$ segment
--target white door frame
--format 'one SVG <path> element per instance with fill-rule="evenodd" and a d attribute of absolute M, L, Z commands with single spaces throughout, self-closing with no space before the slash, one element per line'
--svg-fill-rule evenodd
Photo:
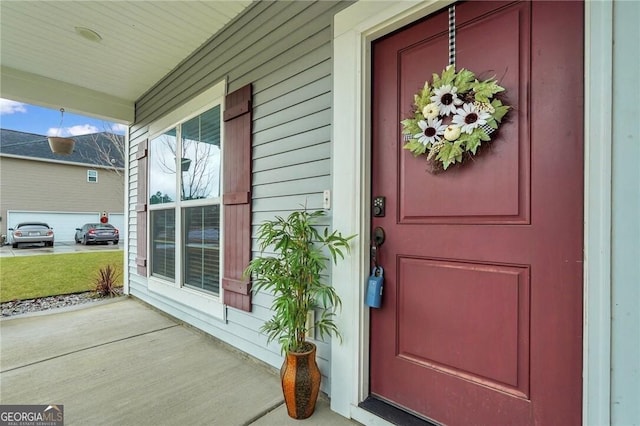
<path fill-rule="evenodd" d="M 358 407 L 358 403 L 368 396 L 369 346 L 369 311 L 364 305 L 364 285 L 369 267 L 370 191 L 370 84 L 371 80 L 370 51 L 371 41 L 449 5 L 453 1 L 375 1 L 361 0 L 340 12 L 334 17 L 333 62 L 333 147 L 332 160 L 333 182 L 333 227 L 346 234 L 359 234 L 351 255 L 332 270 L 331 278 L 343 302 L 342 310 L 337 319 L 343 334 L 343 342 L 332 340 L 331 375 L 331 408 L 342 415 L 370 425 L 387 424 L 384 420 Z M 612 71 L 612 2 L 585 2 L 585 203 L 584 207 L 585 229 L 583 380 L 583 424 L 608 424 L 610 417 L 610 314 L 611 160 L 611 103 L 598 101 L 610 98 Z"/>

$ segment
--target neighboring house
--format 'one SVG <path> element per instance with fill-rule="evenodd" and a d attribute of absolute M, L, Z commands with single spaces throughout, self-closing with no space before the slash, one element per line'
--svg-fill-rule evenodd
<path fill-rule="evenodd" d="M 10 235 L 8 229 L 24 221 L 44 221 L 54 228 L 55 242 L 73 242 L 76 228 L 88 222 L 98 222 L 103 211 L 107 212 L 110 223 L 124 231 L 124 173 L 122 157 L 113 146 L 113 141 L 122 140 L 124 136 L 102 133 L 74 136 L 75 144 L 73 153 L 69 155 L 52 154 L 46 136 L 4 129 L 0 129 L 0 210 L 2 235 Z M 107 162 L 109 155 L 113 161 Z"/>

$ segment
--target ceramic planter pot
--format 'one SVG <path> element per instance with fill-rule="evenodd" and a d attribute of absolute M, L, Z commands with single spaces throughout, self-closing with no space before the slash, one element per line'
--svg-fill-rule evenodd
<path fill-rule="evenodd" d="M 305 419 L 313 414 L 319 392 L 321 379 L 321 374 L 316 362 L 316 347 L 314 344 L 307 342 L 311 350 L 301 353 L 287 352 L 281 371 L 281 383 L 289 417 L 296 419 Z"/>
<path fill-rule="evenodd" d="M 75 141 L 71 138 L 59 137 L 48 137 L 48 141 L 50 146 L 51 151 L 56 154 L 62 154 L 67 155 L 72 153 L 74 148 Z"/>

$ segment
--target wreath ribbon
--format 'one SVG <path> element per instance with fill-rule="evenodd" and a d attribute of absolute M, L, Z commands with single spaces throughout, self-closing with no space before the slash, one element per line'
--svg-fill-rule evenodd
<path fill-rule="evenodd" d="M 456 33 L 455 10 L 455 3 L 449 7 L 448 12 L 448 28 L 449 50 L 449 65 L 453 67 L 455 71 L 456 66 L 455 61 L 456 63 Z"/>

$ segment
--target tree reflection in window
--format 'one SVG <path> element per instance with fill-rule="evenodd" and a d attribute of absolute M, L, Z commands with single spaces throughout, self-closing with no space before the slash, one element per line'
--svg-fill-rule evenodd
<path fill-rule="evenodd" d="M 181 193 L 181 200 L 190 200 L 214 198 L 219 197 L 220 189 L 220 168 L 221 162 L 220 139 L 220 107 L 217 106 L 184 123 L 181 128 L 181 183 L 180 187 Z"/>
<path fill-rule="evenodd" d="M 177 140 L 176 139 L 176 129 L 174 128 L 150 141 L 149 146 L 149 194 L 153 194 L 150 198 L 150 204 L 160 204 L 174 202 L 176 198 L 176 175 L 175 156 Z"/>

